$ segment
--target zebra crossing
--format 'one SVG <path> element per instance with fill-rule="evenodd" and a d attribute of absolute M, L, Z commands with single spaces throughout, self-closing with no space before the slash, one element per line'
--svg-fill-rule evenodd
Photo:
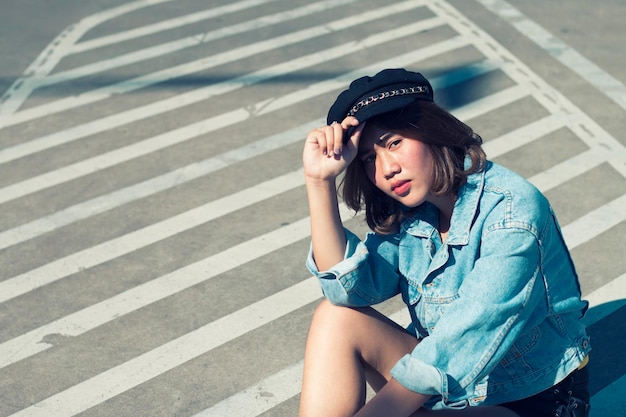
<path fill-rule="evenodd" d="M 191 0 L 139 0 L 89 16 L 62 32 L 4 94 L 0 103 L 0 367 L 0 416 L 251 416 L 296 414 L 304 343 L 310 314 L 322 294 L 303 266 L 310 234 L 300 155 L 306 132 L 323 123 L 327 106 L 351 80 L 390 67 L 406 67 L 423 72 L 430 79 L 440 100 L 483 136 L 488 157 L 516 169 L 548 195 L 561 219 L 564 235 L 580 270 L 584 296 L 592 303 L 586 320 L 591 332 L 624 334 L 618 317 L 626 304 L 626 280 L 622 238 L 615 238 L 626 222 L 626 151 L 622 143 L 451 4 L 443 0 L 421 1 L 329 0 L 317 1 L 255 0 L 202 2 Z M 626 369 L 598 361 L 592 416 L 619 415 L 619 398 L 626 386 Z M 398 299 L 379 306 L 401 323 L 406 320 Z M 342 217 L 351 229 L 364 233 L 364 222 L 342 206 Z M 587 255 L 599 249 L 616 263 L 604 266 Z M 618 355 L 616 346 L 593 346 L 608 357 Z M 572 188 L 590 197 L 572 204 Z"/>

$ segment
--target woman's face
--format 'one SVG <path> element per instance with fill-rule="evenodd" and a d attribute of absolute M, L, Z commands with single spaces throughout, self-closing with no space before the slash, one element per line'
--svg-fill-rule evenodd
<path fill-rule="evenodd" d="M 384 193 L 407 207 L 415 207 L 432 198 L 431 192 L 433 181 L 433 158 L 429 146 L 414 138 L 410 138 L 396 133 L 392 133 L 375 126 L 371 126 L 364 130 L 360 140 L 358 157 L 364 166 L 365 172 L 369 180 Z"/>

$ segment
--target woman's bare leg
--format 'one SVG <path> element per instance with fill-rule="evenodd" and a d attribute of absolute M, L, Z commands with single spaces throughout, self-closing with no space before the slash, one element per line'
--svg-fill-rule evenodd
<path fill-rule="evenodd" d="M 300 417 L 352 417 L 365 404 L 366 380 L 376 392 L 391 378 L 390 370 L 401 357 L 412 351 L 419 341 L 401 327 L 372 308 L 354 309 L 334 306 L 325 300 L 317 308 L 313 318 L 306 346 L 303 382 L 300 406 Z M 456 411 L 431 411 L 420 409 L 412 417 L 518 417 L 514 412 L 500 407 L 468 407 L 467 409 Z"/>
<path fill-rule="evenodd" d="M 366 378 L 376 391 L 391 377 L 389 373 L 394 364 L 405 354 L 411 352 L 418 343 L 417 339 L 393 322 L 371 308 L 355 309 L 334 306 L 324 299 L 315 312 L 308 337 L 305 358 L 303 384 L 300 408 L 300 417 L 329 417 L 352 416 L 365 404 Z"/>

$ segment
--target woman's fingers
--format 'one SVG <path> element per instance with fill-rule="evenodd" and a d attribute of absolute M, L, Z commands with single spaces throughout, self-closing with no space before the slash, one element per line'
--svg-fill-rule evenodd
<path fill-rule="evenodd" d="M 337 122 L 334 122 L 331 124 L 333 140 L 332 156 L 337 155 L 341 155 L 343 150 L 343 138 L 345 132 L 342 125 Z"/>
<path fill-rule="evenodd" d="M 350 138 L 344 142 L 346 136 L 349 128 L 357 127 L 355 133 L 361 130 L 357 119 L 353 117 L 348 117 L 340 123 L 336 121 L 326 126 L 322 126 L 309 133 L 309 141 L 316 144 L 323 155 L 330 157 L 337 157 L 342 155 L 346 144 Z M 357 142 L 352 141 L 355 145 Z"/>

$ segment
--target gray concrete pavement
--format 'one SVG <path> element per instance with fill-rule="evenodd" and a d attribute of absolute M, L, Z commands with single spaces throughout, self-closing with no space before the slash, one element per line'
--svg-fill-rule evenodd
<path fill-rule="evenodd" d="M 393 65 L 421 71 L 435 82 L 436 96 L 484 137 L 489 157 L 520 172 L 545 192 L 555 207 L 579 271 L 584 295 L 593 305 L 586 318 L 593 341 L 592 373 L 593 417 L 625 415 L 619 401 L 626 389 L 626 371 L 621 350 L 626 312 L 626 260 L 624 253 L 626 219 L 625 82 L 621 1 L 615 0 L 592 6 L 583 0 L 546 2 L 530 0 L 326 1 L 249 0 L 204 2 L 159 0 L 31 4 L 11 1 L 0 16 L 0 108 L 0 332 L 0 416 L 279 416 L 296 414 L 305 337 L 320 291 L 303 266 L 308 244 L 308 216 L 300 164 L 301 146 L 307 131 L 321 121 L 329 104 L 351 79 Z M 400 322 L 406 319 L 396 298 L 378 307 Z M 360 234 L 366 231 L 362 220 L 345 213 L 345 223 Z"/>

